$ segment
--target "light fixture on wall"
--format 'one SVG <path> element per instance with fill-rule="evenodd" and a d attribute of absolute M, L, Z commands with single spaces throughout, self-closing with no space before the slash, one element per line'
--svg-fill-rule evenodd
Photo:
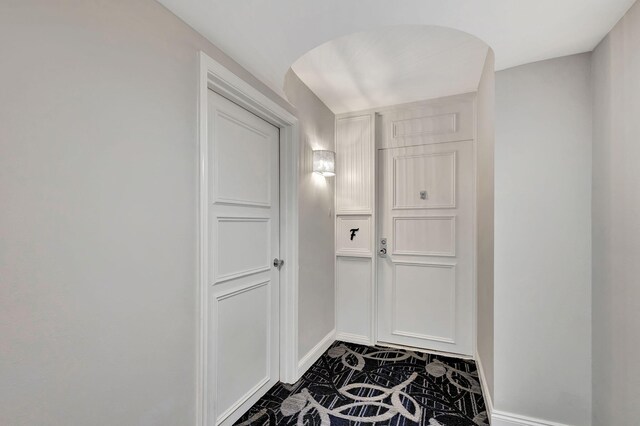
<path fill-rule="evenodd" d="M 313 150 L 313 172 L 320 174 L 325 177 L 330 176 L 335 176 L 335 152 L 327 150 Z"/>

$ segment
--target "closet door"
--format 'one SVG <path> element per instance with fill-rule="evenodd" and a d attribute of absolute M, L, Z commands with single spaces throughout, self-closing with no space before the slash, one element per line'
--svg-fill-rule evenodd
<path fill-rule="evenodd" d="M 275 127 L 216 93 L 209 91 L 209 201 L 210 282 L 207 291 L 209 310 L 207 345 L 207 425 L 231 425 L 279 380 L 279 269 L 273 263 L 279 256 L 279 130 Z"/>

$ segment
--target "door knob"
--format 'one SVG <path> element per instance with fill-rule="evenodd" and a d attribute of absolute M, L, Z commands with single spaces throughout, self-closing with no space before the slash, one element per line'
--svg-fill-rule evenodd
<path fill-rule="evenodd" d="M 279 269 L 283 266 L 284 262 L 284 260 L 276 258 L 274 258 L 273 262 L 273 266 Z"/>

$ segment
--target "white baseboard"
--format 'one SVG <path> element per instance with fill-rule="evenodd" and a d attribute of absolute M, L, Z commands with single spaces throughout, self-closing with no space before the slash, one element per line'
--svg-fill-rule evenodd
<path fill-rule="evenodd" d="M 565 424 L 544 420 L 526 416 L 511 413 L 494 409 L 492 398 L 488 386 L 481 359 L 477 351 L 475 358 L 481 386 L 489 419 L 491 419 L 491 426 L 571 426 Z"/>
<path fill-rule="evenodd" d="M 491 421 L 491 426 L 571 426 L 565 424 L 544 420 L 515 414 L 496 410 L 493 410 Z"/>
<path fill-rule="evenodd" d="M 413 351 L 419 353 L 424 353 L 439 356 L 458 359 L 465 360 L 474 360 L 474 357 L 472 356 L 450 352 L 440 351 L 421 348 L 404 345 L 390 343 L 382 341 L 379 341 L 374 344 L 377 346 L 389 348 L 393 349 L 408 350 Z"/>
<path fill-rule="evenodd" d="M 478 372 L 486 408 L 488 417 L 489 419 L 493 419 L 493 406 L 492 397 L 488 385 L 484 371 L 481 359 L 478 352 L 476 350 L 475 360 Z"/>
<path fill-rule="evenodd" d="M 336 333 L 335 329 L 331 331 L 306 354 L 299 360 L 296 375 L 296 381 L 313 365 L 331 345 L 335 341 Z"/>
<path fill-rule="evenodd" d="M 369 346 L 374 345 L 370 338 L 366 336 L 341 332 L 336 333 L 336 340 L 352 343 Z"/>

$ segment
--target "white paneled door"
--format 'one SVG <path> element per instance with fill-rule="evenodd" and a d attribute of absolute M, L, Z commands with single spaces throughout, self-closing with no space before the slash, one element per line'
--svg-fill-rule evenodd
<path fill-rule="evenodd" d="M 384 149 L 379 150 L 379 210 L 378 249 L 383 251 L 378 256 L 378 341 L 473 356 L 474 244 L 474 182 L 473 141 L 466 141 Z"/>
<path fill-rule="evenodd" d="M 270 124 L 214 92 L 209 91 L 208 107 L 209 145 L 209 265 L 207 355 L 207 425 L 230 425 L 279 380 L 279 268 L 273 264 L 279 257 L 279 130 Z"/>

